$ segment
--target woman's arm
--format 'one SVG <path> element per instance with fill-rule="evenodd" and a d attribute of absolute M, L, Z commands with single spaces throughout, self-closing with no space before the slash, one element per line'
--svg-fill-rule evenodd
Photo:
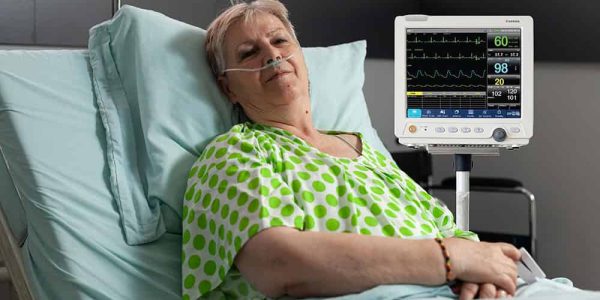
<path fill-rule="evenodd" d="M 369 236 L 346 233 L 304 232 L 284 227 L 266 229 L 250 239 L 237 255 L 235 262 L 242 274 L 262 293 L 271 297 L 278 297 L 286 294 L 294 297 L 329 296 L 360 292 L 378 285 L 403 283 L 410 284 L 438 285 L 445 282 L 444 258 L 437 243 L 431 239 L 415 240 Z M 511 246 L 504 244 L 480 243 L 453 238 L 446 241 L 458 278 L 462 276 L 474 282 L 491 282 L 511 293 L 515 290 L 516 270 L 513 260 L 502 252 L 502 246 L 512 253 Z"/>

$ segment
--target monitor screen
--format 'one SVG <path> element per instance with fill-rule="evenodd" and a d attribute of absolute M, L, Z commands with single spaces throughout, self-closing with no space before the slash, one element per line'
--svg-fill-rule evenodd
<path fill-rule="evenodd" d="M 426 28 L 406 29 L 406 80 L 407 118 L 521 118 L 521 29 L 516 28 L 444 29 Z"/>

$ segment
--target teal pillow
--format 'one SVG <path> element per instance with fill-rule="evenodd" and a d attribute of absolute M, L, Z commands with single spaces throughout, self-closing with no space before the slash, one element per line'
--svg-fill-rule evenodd
<path fill-rule="evenodd" d="M 96 95 L 101 117 L 107 133 L 107 156 L 111 173 L 111 187 L 122 217 L 122 224 L 127 242 L 132 245 L 156 240 L 164 231 L 180 232 L 180 221 L 183 193 L 189 168 L 208 142 L 220 132 L 228 130 L 234 123 L 232 108 L 229 102 L 221 94 L 212 78 L 208 65 L 204 58 L 203 41 L 205 34 L 204 30 L 169 18 L 159 13 L 124 5 L 113 18 L 90 29 L 89 50 Z"/>
<path fill-rule="evenodd" d="M 383 144 L 376 131 L 372 126 L 362 89 L 364 81 L 364 62 L 366 54 L 366 40 L 328 47 L 308 48 L 302 48 L 309 73 L 311 96 L 311 107 L 314 123 L 317 128 L 357 132 L 361 132 L 366 140 L 376 149 L 391 158 L 391 156 Z"/>
<path fill-rule="evenodd" d="M 165 231 L 181 232 L 180 219 L 188 170 L 208 142 L 217 135 L 226 131 L 238 121 L 230 103 L 220 92 L 207 64 L 203 47 L 205 30 L 175 20 L 156 12 L 125 5 L 120 9 L 113 19 L 93 27 L 90 31 L 89 50 L 98 104 L 107 135 L 107 152 L 111 174 L 111 187 L 122 215 L 124 230 L 128 243 L 135 244 L 152 241 Z M 364 77 L 363 68 L 367 42 L 362 41 L 326 48 L 304 48 L 310 76 L 313 113 L 315 126 L 321 129 L 360 131 L 374 147 L 387 153 L 371 124 L 362 92 Z"/>

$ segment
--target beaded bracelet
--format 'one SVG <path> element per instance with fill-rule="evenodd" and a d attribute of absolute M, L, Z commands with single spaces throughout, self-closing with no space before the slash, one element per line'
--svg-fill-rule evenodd
<path fill-rule="evenodd" d="M 435 238 L 434 240 L 438 243 L 441 248 L 443 256 L 444 256 L 445 263 L 444 264 L 446 272 L 446 282 L 451 284 L 454 280 L 454 274 L 452 273 L 451 262 L 449 254 L 443 241 L 441 238 Z"/>

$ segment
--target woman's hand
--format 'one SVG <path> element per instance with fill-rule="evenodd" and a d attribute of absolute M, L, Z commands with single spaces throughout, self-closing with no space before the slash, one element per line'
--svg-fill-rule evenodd
<path fill-rule="evenodd" d="M 455 238 L 445 239 L 445 243 L 450 255 L 451 259 L 452 270 L 456 278 L 472 284 L 483 283 L 477 290 L 482 289 L 486 295 L 494 288 L 503 290 L 510 295 L 514 295 L 516 289 L 517 267 L 515 262 L 519 260 L 521 255 L 519 251 L 512 245 L 504 243 L 497 243 L 475 242 L 467 240 Z M 470 291 L 475 288 L 470 284 L 466 287 Z"/>
<path fill-rule="evenodd" d="M 504 298 L 510 295 L 504 290 L 499 288 L 494 285 L 490 283 L 483 283 L 481 284 L 469 282 L 464 282 L 457 287 L 459 291 L 460 300 L 469 300 L 477 298 L 484 298 L 488 299 L 492 298 Z"/>

